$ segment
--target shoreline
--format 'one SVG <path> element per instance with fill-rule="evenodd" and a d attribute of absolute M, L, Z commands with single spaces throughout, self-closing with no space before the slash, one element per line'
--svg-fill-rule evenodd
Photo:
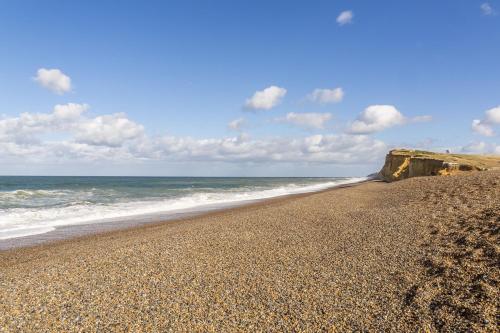
<path fill-rule="evenodd" d="M 0 326 L 6 331 L 36 332 L 41 331 L 254 331 L 262 327 L 274 331 L 399 331 L 403 332 L 476 331 L 494 332 L 500 297 L 498 260 L 500 255 L 498 228 L 500 213 L 500 172 L 487 171 L 454 176 L 413 178 L 393 183 L 371 181 L 358 185 L 284 197 L 164 223 L 159 223 L 0 252 Z"/>
<path fill-rule="evenodd" d="M 126 218 L 120 220 L 105 222 L 85 223 L 81 224 L 58 226 L 54 230 L 44 233 L 6 239 L 0 241 L 0 253 L 13 250 L 54 244 L 95 236 L 138 228 L 161 225 L 169 223 L 184 222 L 195 218 L 199 218 L 227 211 L 260 205 L 291 198 L 311 195 L 346 187 L 357 186 L 364 183 L 375 181 L 380 181 L 375 179 L 365 179 L 357 182 L 337 185 L 332 187 L 311 192 L 295 193 L 261 199 L 244 201 L 232 203 L 219 207 L 204 207 L 204 209 L 169 214 L 165 214 L 167 217 L 160 218 L 152 216 L 148 217 L 141 216 Z"/>

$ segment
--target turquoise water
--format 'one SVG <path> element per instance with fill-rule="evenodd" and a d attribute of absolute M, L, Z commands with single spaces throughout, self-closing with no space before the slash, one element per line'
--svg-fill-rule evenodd
<path fill-rule="evenodd" d="M 366 178 L 212 178 L 190 177 L 42 177 L 0 176 L 0 239 L 7 239 L 49 232 L 60 226 L 108 222 L 115 222 L 147 216 L 151 220 L 163 218 L 167 215 L 182 212 L 200 211 L 239 204 L 283 195 L 315 191 L 344 184 L 361 181 Z"/>

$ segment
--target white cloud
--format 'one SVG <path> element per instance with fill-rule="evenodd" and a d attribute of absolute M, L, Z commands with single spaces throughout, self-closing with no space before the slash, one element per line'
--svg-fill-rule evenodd
<path fill-rule="evenodd" d="M 144 132 L 144 127 L 126 118 L 126 115 L 122 113 L 117 113 L 115 114 L 99 116 L 92 119 L 85 119 L 78 124 L 76 128 L 75 138 L 77 142 L 86 143 L 95 145 L 114 146 L 120 146 L 126 141 L 136 139 L 142 136 Z"/>
<path fill-rule="evenodd" d="M 255 92 L 253 96 L 245 101 L 245 108 L 252 110 L 268 110 L 274 107 L 279 104 L 284 96 L 286 95 L 287 91 L 286 89 L 276 86 L 271 86 L 259 91 Z"/>
<path fill-rule="evenodd" d="M 483 15 L 489 16 L 491 15 L 495 15 L 495 11 L 494 10 L 489 3 L 485 2 L 487 3 L 482 3 L 480 6 L 481 11 Z"/>
<path fill-rule="evenodd" d="M 238 118 L 228 123 L 228 128 L 232 130 L 239 131 L 243 128 L 242 127 L 246 125 L 246 122 L 244 118 Z"/>
<path fill-rule="evenodd" d="M 139 138 L 143 133 L 143 126 L 135 123 L 127 119 L 125 115 L 121 113 L 90 118 L 84 116 L 83 113 L 88 109 L 88 105 L 82 104 L 69 103 L 62 105 L 56 105 L 52 113 L 24 113 L 17 117 L 0 119 L 0 141 L 23 144 L 34 144 L 40 141 L 39 136 L 48 133 L 69 133 L 73 136 L 73 141 L 96 145 L 118 146 L 128 140 Z"/>
<path fill-rule="evenodd" d="M 477 133 L 484 136 L 494 136 L 495 134 L 493 126 L 500 124 L 500 106 L 498 106 L 485 111 L 485 118 L 482 120 L 474 119 L 471 126 L 472 130 Z"/>
<path fill-rule="evenodd" d="M 0 157 L 20 157 L 24 160 L 41 160 L 45 161 L 64 160 L 80 160 L 85 161 L 110 160 L 115 162 L 125 160 L 151 160 L 181 162 L 206 161 L 204 162 L 218 161 L 235 163 L 240 162 L 266 163 L 275 162 L 351 164 L 367 163 L 372 162 L 383 157 L 387 150 L 387 146 L 381 141 L 362 135 L 316 135 L 300 138 L 272 138 L 264 140 L 254 140 L 244 136 L 220 138 L 196 139 L 189 137 L 164 137 L 152 138 L 146 137 L 124 143 L 120 146 L 96 145 L 68 140 L 53 142 L 49 141 L 26 145 L 27 144 L 0 141 Z"/>
<path fill-rule="evenodd" d="M 42 86 L 58 94 L 63 94 L 67 92 L 71 91 L 71 78 L 58 69 L 48 69 L 42 68 L 37 70 L 37 76 L 33 79 L 36 81 Z"/>
<path fill-rule="evenodd" d="M 476 119 L 472 121 L 472 123 L 471 127 L 473 131 L 481 135 L 490 137 L 495 135 L 493 128 L 488 124 L 485 123 L 478 119 Z"/>
<path fill-rule="evenodd" d="M 76 126 L 75 120 L 80 117 L 88 109 L 88 105 L 84 104 L 78 104 L 71 103 L 62 105 L 55 105 L 53 113 L 23 113 L 18 117 L 0 119 L 0 140 L 16 142 L 29 142 L 36 141 L 36 135 L 59 131 L 67 131 L 72 127 Z"/>
<path fill-rule="evenodd" d="M 368 134 L 381 131 L 391 127 L 410 123 L 421 122 L 427 122 L 432 120 L 432 116 L 428 115 L 417 116 L 412 118 L 407 118 L 392 105 L 371 105 L 366 108 L 348 128 L 347 132 L 355 134 Z"/>
<path fill-rule="evenodd" d="M 349 131 L 349 132 L 357 134 L 366 134 L 376 132 L 398 125 L 403 125 L 406 121 L 405 117 L 392 105 L 371 105 L 365 109 L 351 125 Z"/>
<path fill-rule="evenodd" d="M 308 95 L 308 99 L 314 102 L 317 102 L 323 104 L 332 103 L 336 103 L 341 102 L 344 96 L 344 92 L 342 88 L 338 87 L 339 88 L 329 89 L 315 89 L 312 93 Z"/>
<path fill-rule="evenodd" d="M 15 117 L 0 119 L 0 158 L 22 161 L 52 162 L 108 161 L 117 162 L 127 160 L 143 161 L 148 160 L 177 162 L 206 161 L 266 163 L 270 162 L 319 163 L 353 164 L 360 163 L 368 163 L 380 159 L 386 153 L 387 147 L 383 142 L 364 135 L 316 135 L 292 138 L 288 137 L 274 137 L 263 139 L 253 139 L 247 135 L 232 137 L 196 139 L 191 137 L 163 136 L 148 136 L 145 132 L 143 126 L 130 120 L 122 113 L 90 117 L 85 114 L 88 106 L 80 104 L 57 105 L 51 113 L 25 113 Z"/>
<path fill-rule="evenodd" d="M 276 119 L 278 121 L 288 123 L 300 127 L 308 129 L 324 129 L 326 124 L 333 116 L 329 113 L 298 113 L 292 112 L 287 114 L 285 117 Z"/>
<path fill-rule="evenodd" d="M 486 116 L 486 121 L 492 124 L 500 124 L 500 106 L 498 106 L 488 110 L 485 112 Z"/>
<path fill-rule="evenodd" d="M 213 161 L 236 162 L 246 161 L 257 162 L 304 162 L 348 164 L 369 162 L 378 159 L 386 153 L 387 147 L 383 142 L 363 135 L 344 135 L 316 135 L 299 138 L 271 138 L 264 140 L 257 140 L 244 136 L 223 138 L 197 139 L 186 137 L 162 137 L 154 139 L 143 145 L 136 153 L 144 157 L 182 161 Z"/>
<path fill-rule="evenodd" d="M 342 26 L 346 24 L 352 23 L 352 22 L 354 15 L 352 11 L 348 10 L 346 11 L 344 11 L 339 14 L 336 20 L 339 25 Z"/>
<path fill-rule="evenodd" d="M 64 119 L 75 119 L 81 116 L 84 112 L 88 110 L 89 106 L 86 104 L 81 104 L 70 103 L 62 105 L 59 104 L 54 107 L 54 114 L 57 118 Z"/>

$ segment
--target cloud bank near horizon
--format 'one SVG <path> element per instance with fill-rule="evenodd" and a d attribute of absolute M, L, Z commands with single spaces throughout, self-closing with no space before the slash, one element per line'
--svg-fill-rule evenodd
<path fill-rule="evenodd" d="M 101 161 L 121 162 L 125 161 L 216 162 L 293 163 L 342 164 L 346 165 L 368 163 L 379 161 L 392 146 L 379 139 L 373 138 L 373 134 L 395 127 L 417 122 L 431 121 L 433 117 L 426 115 L 406 117 L 393 105 L 368 105 L 353 122 L 347 123 L 339 133 L 330 133 L 329 122 L 334 118 L 331 112 L 289 112 L 282 117 L 276 117 L 270 122 L 287 124 L 313 132 L 306 136 L 276 136 L 255 138 L 244 131 L 248 126 L 248 121 L 242 117 L 230 121 L 227 125 L 228 129 L 238 132 L 238 135 L 221 137 L 199 138 L 188 136 L 159 135 L 151 136 L 142 124 L 128 118 L 125 113 L 117 113 L 89 116 L 89 104 L 68 103 L 55 105 L 51 112 L 43 113 L 26 112 L 14 117 L 0 117 L 0 158 L 48 162 L 82 161 L 86 162 Z M 282 87 L 269 86 L 246 100 L 245 107 L 252 110 L 271 110 L 282 102 L 288 90 Z M 46 70 L 42 68 L 37 73 L 37 80 L 41 85 L 58 94 L 71 91 L 71 79 L 59 69 Z M 474 119 L 471 130 L 486 136 L 494 136 L 493 126 L 500 123 L 500 106 L 486 111 L 483 120 Z M 341 87 L 329 89 L 316 89 L 308 96 L 309 100 L 322 104 L 339 103 L 345 95 Z M 456 150 L 478 153 L 500 153 L 500 147 L 492 143 L 472 142 Z"/>
<path fill-rule="evenodd" d="M 337 163 L 343 164 L 360 163 L 374 160 L 386 151 L 387 147 L 383 142 L 364 135 L 332 134 L 319 134 L 296 138 L 273 137 L 265 139 L 255 139 L 246 134 L 231 137 L 198 139 L 188 136 L 184 137 L 164 135 L 160 136 L 150 136 L 146 134 L 143 126 L 127 118 L 125 114 L 119 113 L 90 117 L 86 114 L 89 108 L 86 104 L 69 103 L 64 105 L 56 105 L 51 113 L 24 113 L 17 117 L 0 119 L 0 156 L 4 158 L 11 156 L 35 161 L 60 160 L 82 160 L 86 161 L 105 160 L 128 160 L 132 159 L 182 161 L 213 161 L 236 162 L 242 161 L 263 162 L 292 162 Z M 46 138 L 48 134 L 64 137 L 58 140 Z M 240 121 L 232 123 L 235 128 L 240 127 Z"/>

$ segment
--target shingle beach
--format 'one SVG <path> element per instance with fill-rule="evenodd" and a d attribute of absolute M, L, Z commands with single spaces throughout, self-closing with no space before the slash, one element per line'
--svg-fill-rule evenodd
<path fill-rule="evenodd" d="M 453 176 L 413 178 L 393 183 L 373 182 L 311 194 L 288 197 L 186 219 L 74 239 L 33 247 L 0 252 L 0 332 L 180 332 L 339 331 L 393 331 L 406 332 L 427 331 L 475 331 L 496 332 L 499 321 L 499 281 L 500 171 L 487 171 Z"/>

